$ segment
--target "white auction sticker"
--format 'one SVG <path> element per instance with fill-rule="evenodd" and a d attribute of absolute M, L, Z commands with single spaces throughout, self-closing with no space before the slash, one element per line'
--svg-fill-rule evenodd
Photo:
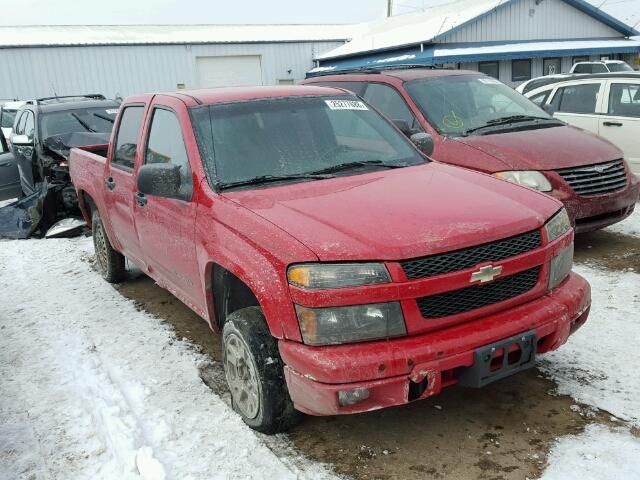
<path fill-rule="evenodd" d="M 118 110 L 119 109 L 107 109 L 105 110 L 107 114 L 117 114 Z"/>
<path fill-rule="evenodd" d="M 363 102 L 359 101 L 345 100 L 325 100 L 325 102 L 331 110 L 368 110 L 367 106 Z"/>

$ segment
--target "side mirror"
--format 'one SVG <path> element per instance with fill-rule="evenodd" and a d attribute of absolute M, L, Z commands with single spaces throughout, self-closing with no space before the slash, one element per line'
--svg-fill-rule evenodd
<path fill-rule="evenodd" d="M 28 137 L 27 135 L 22 135 L 14 134 L 12 135 L 11 136 L 11 144 L 17 146 L 33 146 L 33 139 Z"/>
<path fill-rule="evenodd" d="M 406 120 L 394 119 L 392 121 L 397 128 L 405 135 L 409 138 L 412 134 L 412 130 L 411 127 L 407 121 Z"/>
<path fill-rule="evenodd" d="M 549 104 L 544 104 L 542 107 L 542 108 L 545 112 L 551 116 L 553 116 L 556 110 L 555 109 L 553 105 Z"/>
<path fill-rule="evenodd" d="M 429 156 L 433 153 L 434 147 L 433 137 L 429 134 L 424 132 L 420 132 L 414 134 L 410 136 L 410 139 L 419 150 L 426 155 Z"/>
<path fill-rule="evenodd" d="M 186 200 L 190 198 L 190 192 L 186 192 L 181 187 L 181 183 L 180 166 L 172 164 L 161 163 L 144 165 L 139 168 L 137 175 L 137 188 L 142 193 L 156 196 Z"/>

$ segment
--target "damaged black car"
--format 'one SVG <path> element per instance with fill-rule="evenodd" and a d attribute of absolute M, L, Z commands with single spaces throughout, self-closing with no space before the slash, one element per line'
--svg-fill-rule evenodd
<path fill-rule="evenodd" d="M 81 147 L 105 156 L 111 132 L 119 106 L 118 102 L 106 99 L 101 95 L 74 96 L 43 98 L 28 102 L 18 111 L 13 125 L 14 129 L 10 139 L 11 161 L 19 176 L 20 191 L 18 200 L 0 209 L 0 237 L 9 238 L 48 237 L 47 232 L 61 232 L 60 221 L 70 229 L 75 225 L 76 229 L 82 224 L 68 219 L 80 218 L 77 195 L 69 177 L 68 159 L 71 148 Z"/>

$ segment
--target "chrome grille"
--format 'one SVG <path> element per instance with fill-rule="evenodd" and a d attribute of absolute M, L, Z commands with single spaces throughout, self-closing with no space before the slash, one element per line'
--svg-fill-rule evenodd
<path fill-rule="evenodd" d="M 595 195 L 612 192 L 623 189 L 626 185 L 626 176 L 624 168 L 624 163 L 622 159 L 618 159 L 613 161 L 599 164 L 555 170 L 571 187 L 578 195 L 585 196 Z"/>

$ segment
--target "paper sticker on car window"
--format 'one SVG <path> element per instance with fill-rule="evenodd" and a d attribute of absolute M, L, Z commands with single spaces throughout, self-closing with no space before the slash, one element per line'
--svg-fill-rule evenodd
<path fill-rule="evenodd" d="M 112 114 L 117 114 L 118 110 L 119 109 L 105 109 L 106 113 L 111 115 Z"/>
<path fill-rule="evenodd" d="M 368 110 L 368 107 L 364 103 L 360 101 L 342 100 L 325 100 L 325 102 L 331 110 Z"/>
<path fill-rule="evenodd" d="M 480 78 L 478 79 L 481 83 L 488 84 L 500 84 L 502 83 L 498 80 L 493 78 Z"/>

